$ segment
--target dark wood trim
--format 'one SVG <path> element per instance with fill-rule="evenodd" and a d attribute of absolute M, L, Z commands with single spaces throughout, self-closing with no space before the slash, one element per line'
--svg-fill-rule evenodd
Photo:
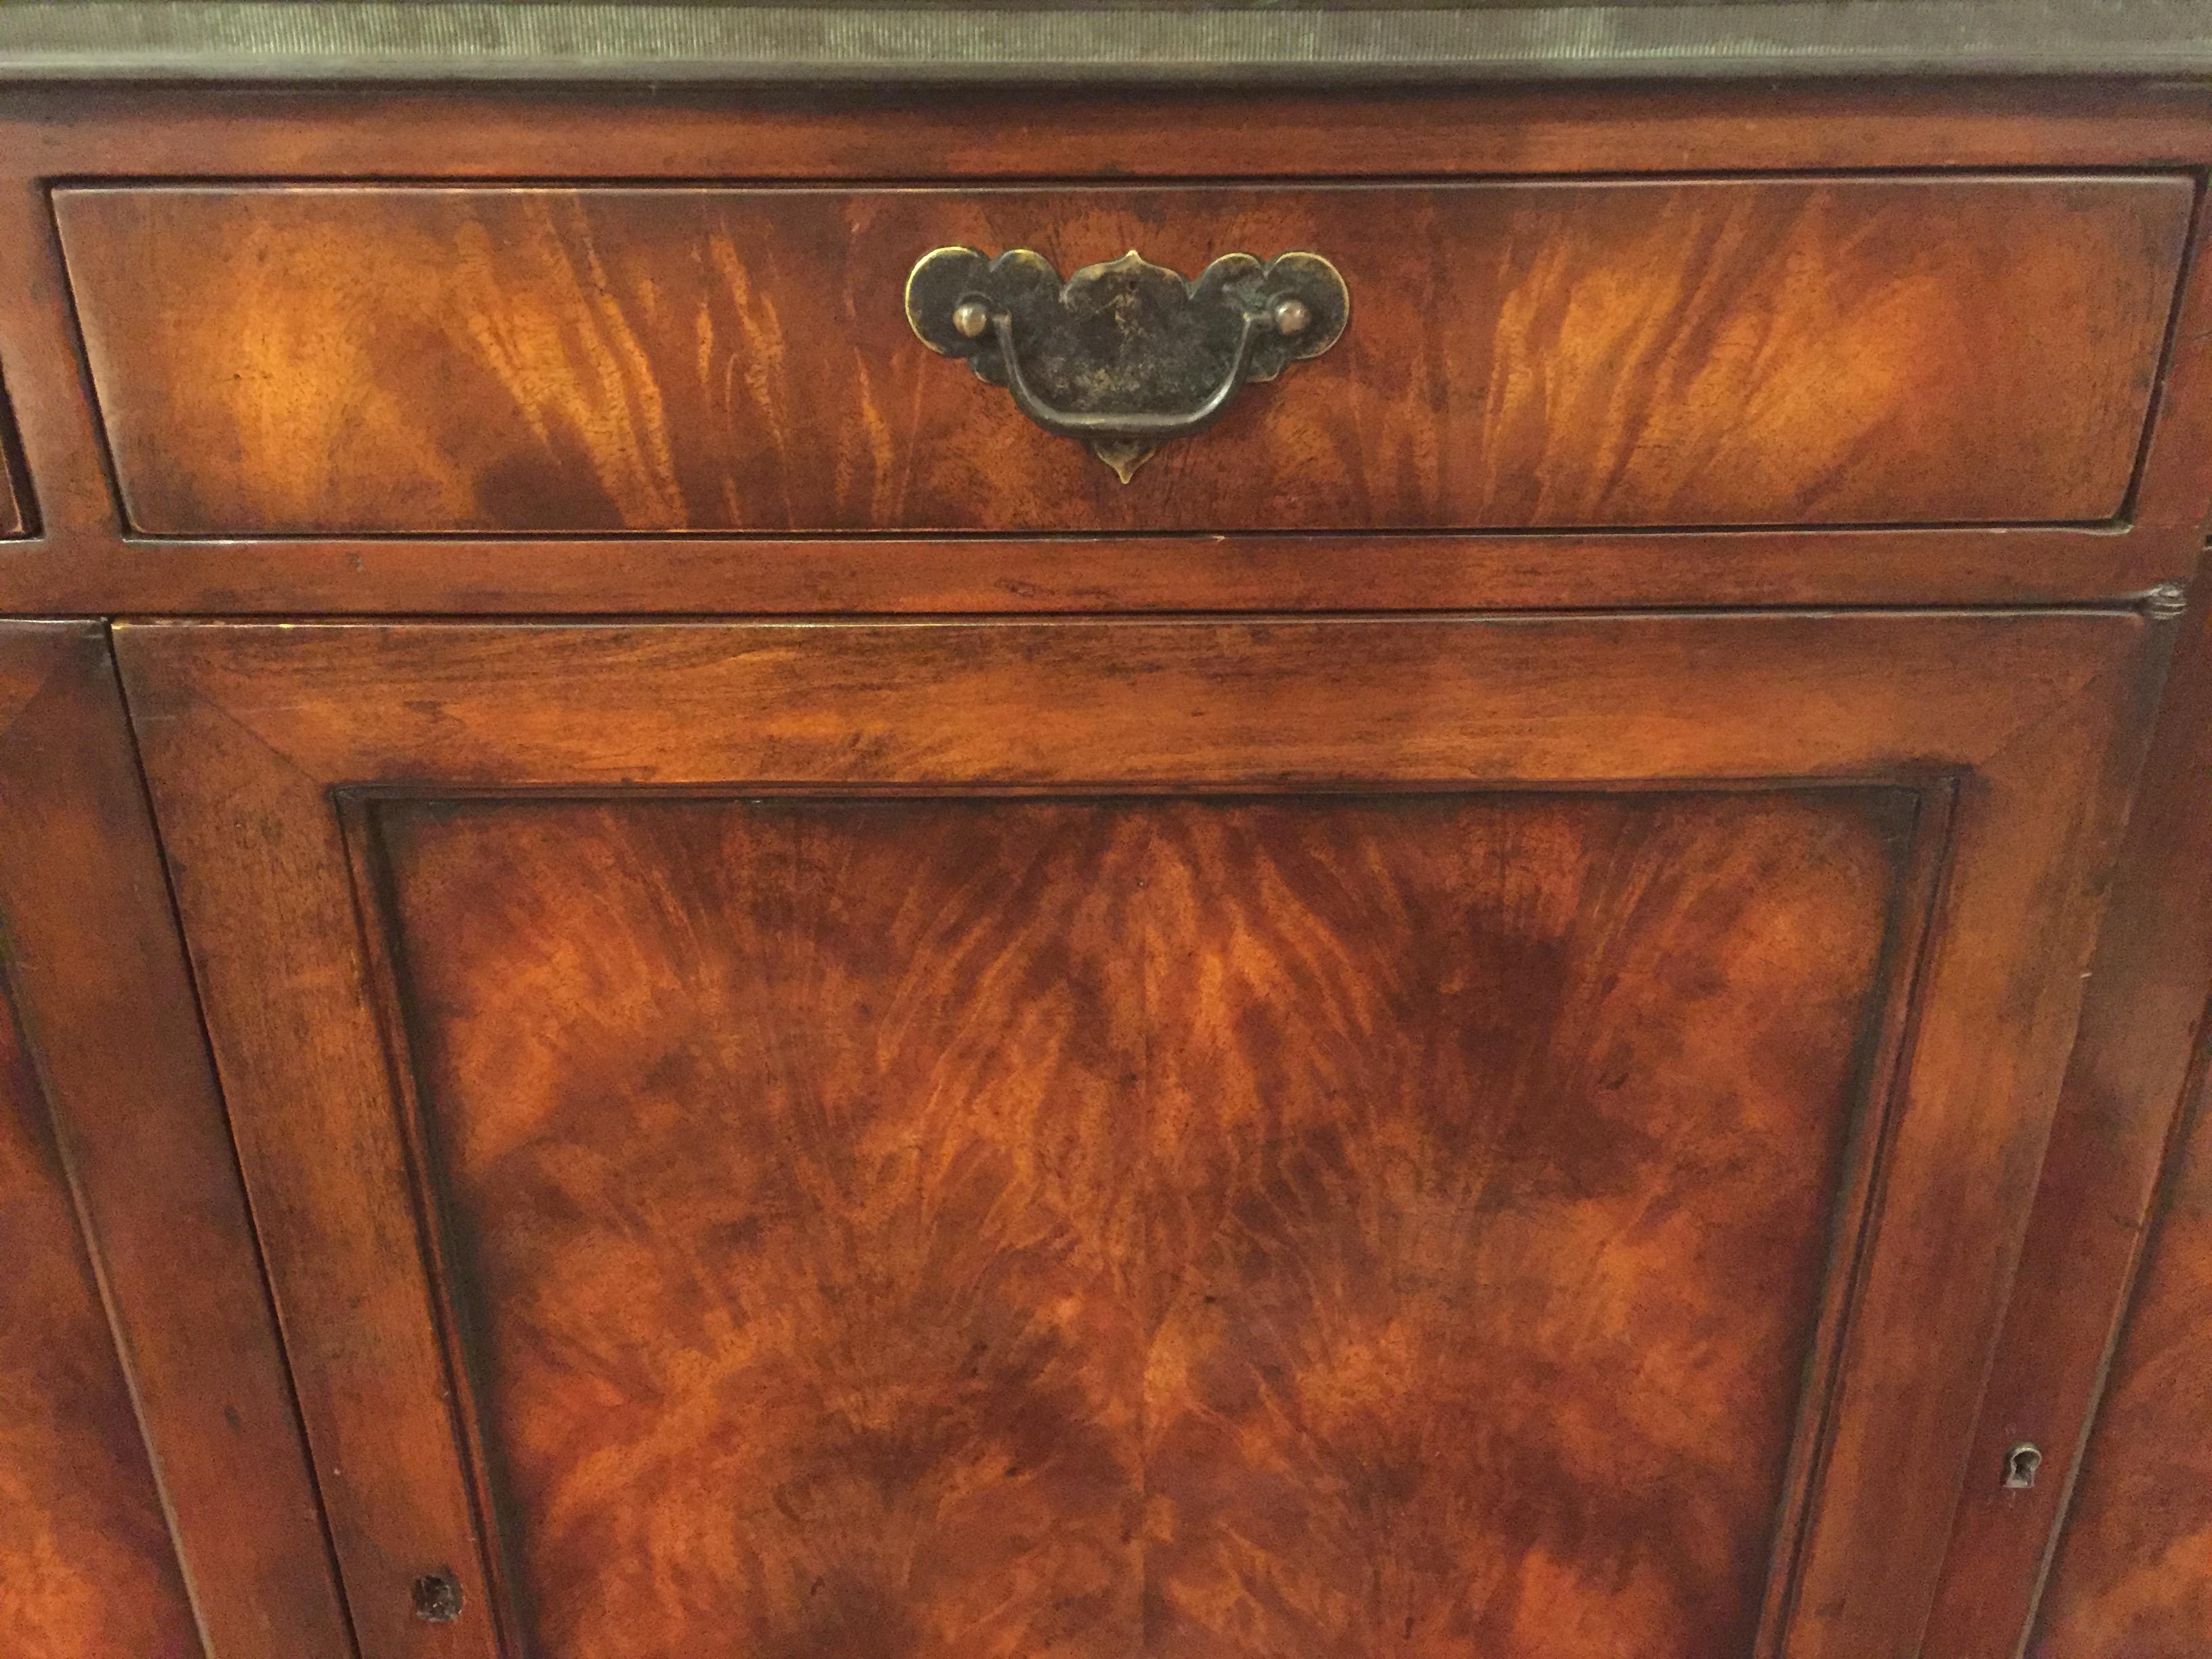
<path fill-rule="evenodd" d="M 0 921 L 7 933 L 9 987 L 33 1051 L 210 1659 L 337 1659 L 353 1650 L 329 1559 L 291 1389 L 184 955 L 103 626 L 88 623 L 0 624 Z"/>

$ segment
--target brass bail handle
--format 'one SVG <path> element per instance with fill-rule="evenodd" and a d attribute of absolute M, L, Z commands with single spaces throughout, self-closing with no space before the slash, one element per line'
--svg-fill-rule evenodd
<path fill-rule="evenodd" d="M 1319 254 L 1293 251 L 1264 263 L 1245 252 L 1218 258 L 1194 280 L 1146 261 L 1133 251 L 1116 260 L 1085 267 L 1064 283 L 1049 260 L 1021 248 L 991 258 L 966 247 L 946 247 L 925 254 L 910 272 L 905 297 L 908 321 L 924 343 L 942 355 L 967 360 L 977 378 L 1007 388 L 1018 410 L 1045 431 L 1085 442 L 1127 483 L 1141 463 L 1166 442 L 1201 431 L 1220 417 L 1244 384 L 1276 378 L 1291 362 L 1321 356 L 1340 337 L 1348 319 L 1349 295 L 1340 273 Z"/>

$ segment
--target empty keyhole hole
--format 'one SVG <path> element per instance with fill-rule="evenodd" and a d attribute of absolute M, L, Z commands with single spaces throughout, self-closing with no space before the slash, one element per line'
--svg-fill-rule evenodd
<path fill-rule="evenodd" d="M 2039 1449 L 2029 1443 L 2021 1443 L 2010 1448 L 2006 1455 L 2004 1486 L 2010 1489 L 2026 1489 L 2034 1486 L 2043 1458 Z"/>
<path fill-rule="evenodd" d="M 417 1618 L 428 1622 L 443 1623 L 456 1620 L 462 1608 L 462 1595 L 459 1584 L 448 1571 L 422 1575 L 415 1579 L 411 1587 L 413 1610 Z"/>

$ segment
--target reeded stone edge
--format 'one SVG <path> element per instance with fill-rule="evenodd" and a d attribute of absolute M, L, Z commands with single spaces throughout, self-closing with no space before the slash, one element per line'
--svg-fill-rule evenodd
<path fill-rule="evenodd" d="M 270 3 L 0 3 L 0 80 L 368 81 L 1344 82 L 1958 74 L 2212 76 L 2212 0 L 1800 0 L 1763 5 L 1580 6 L 1374 11 L 1024 11 L 595 4 Z"/>

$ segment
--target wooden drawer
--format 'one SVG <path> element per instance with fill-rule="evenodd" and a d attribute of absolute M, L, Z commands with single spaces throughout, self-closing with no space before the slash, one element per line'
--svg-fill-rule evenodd
<path fill-rule="evenodd" d="M 234 185 L 62 188 L 53 200 L 129 520 L 145 534 L 1522 528 L 2106 521 L 2125 510 L 2177 283 L 2193 190 L 2179 174 L 1930 175 L 1356 185 L 971 189 Z M 915 338 L 902 298 L 916 258 L 942 245 L 1037 249 L 1063 272 L 1132 250 L 1189 276 L 1223 252 L 1317 252 L 1344 274 L 1352 320 L 1333 349 L 1242 394 L 1213 429 L 1168 447 L 1128 484 Z"/>

